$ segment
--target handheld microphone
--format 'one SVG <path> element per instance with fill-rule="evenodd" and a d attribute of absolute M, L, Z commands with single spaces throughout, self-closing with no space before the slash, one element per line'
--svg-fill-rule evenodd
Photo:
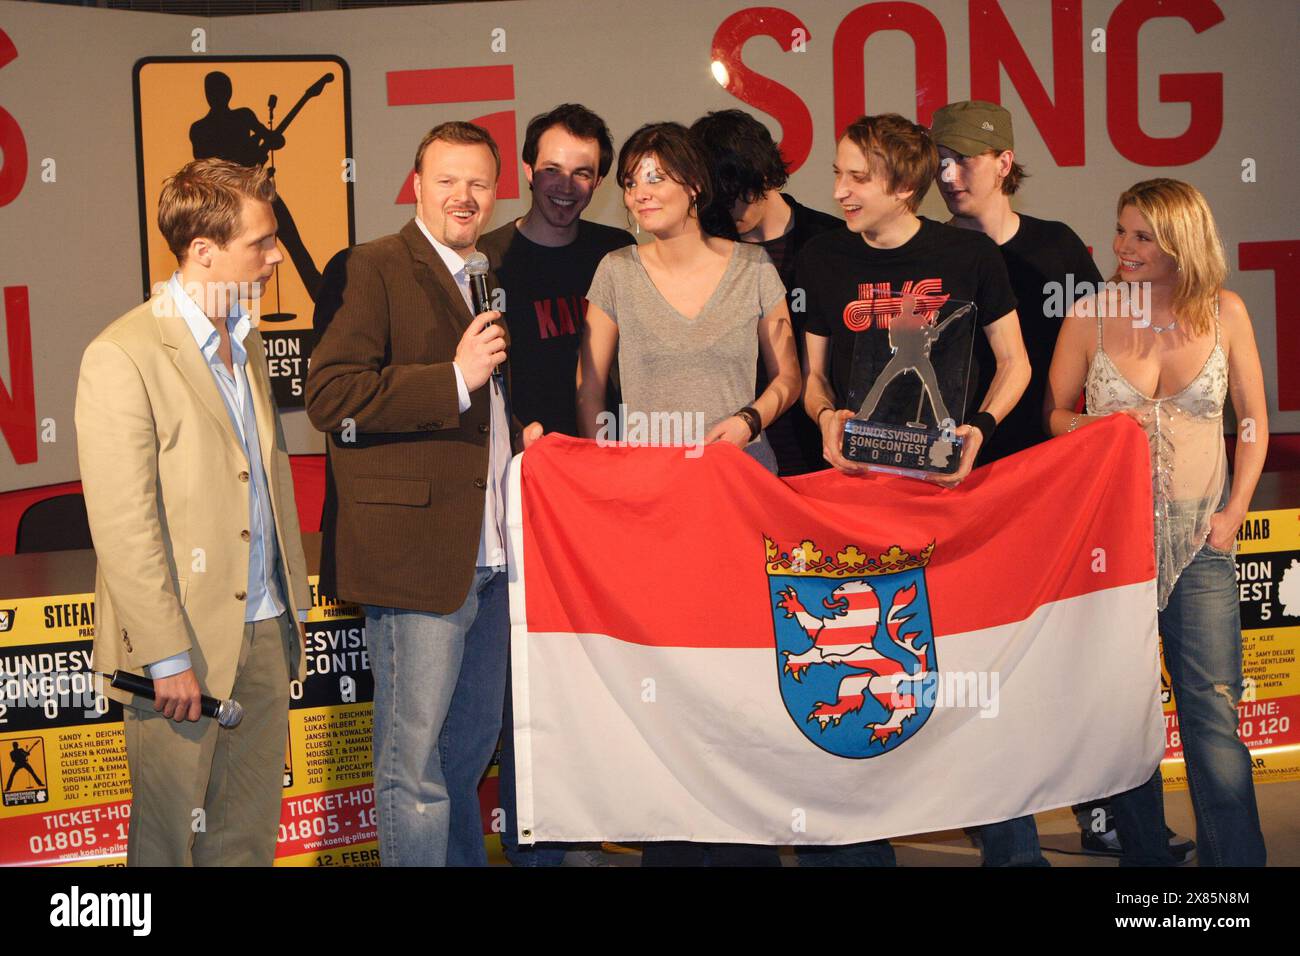
<path fill-rule="evenodd" d="M 475 315 L 491 310 L 487 276 L 489 269 L 489 261 L 486 255 L 477 251 L 466 257 L 464 267 L 469 280 L 472 309 Z M 503 378 L 502 365 L 498 364 L 492 371 L 492 377 L 500 383 Z"/>
<path fill-rule="evenodd" d="M 205 695 L 201 699 L 201 713 L 205 716 L 215 719 L 221 727 L 233 728 L 241 722 L 243 715 L 243 708 L 236 700 L 221 701 Z M 155 700 L 155 689 L 153 680 L 139 675 L 116 669 L 109 677 L 111 686 L 151 700 Z"/>
<path fill-rule="evenodd" d="M 464 268 L 469 279 L 472 306 L 475 316 L 490 310 L 490 299 L 487 281 L 487 274 L 489 270 L 489 261 L 486 255 L 480 252 L 473 252 L 465 260 Z"/>

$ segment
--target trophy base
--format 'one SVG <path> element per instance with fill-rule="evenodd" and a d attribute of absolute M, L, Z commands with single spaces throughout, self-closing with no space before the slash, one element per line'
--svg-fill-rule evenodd
<path fill-rule="evenodd" d="M 873 470 L 917 477 L 954 474 L 960 467 L 962 439 L 942 429 L 913 425 L 899 425 L 853 418 L 845 422 L 841 453 L 847 460 L 866 465 Z"/>

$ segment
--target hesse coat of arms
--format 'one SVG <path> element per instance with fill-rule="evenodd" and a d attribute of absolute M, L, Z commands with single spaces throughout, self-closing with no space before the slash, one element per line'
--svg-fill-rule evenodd
<path fill-rule="evenodd" d="M 901 745 L 925 724 L 933 708 L 934 694 L 928 691 L 938 674 L 925 574 L 935 543 L 914 556 L 896 545 L 873 559 L 851 544 L 831 558 L 807 539 L 785 554 L 766 536 L 766 563 L 776 643 L 776 661 L 782 698 L 789 715 L 810 741 L 831 754 L 852 758 L 875 757 Z"/>

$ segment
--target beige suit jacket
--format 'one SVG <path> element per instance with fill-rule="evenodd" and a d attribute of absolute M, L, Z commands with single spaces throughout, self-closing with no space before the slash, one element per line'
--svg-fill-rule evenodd
<path fill-rule="evenodd" d="M 94 667 L 105 672 L 121 669 L 141 674 L 147 665 L 187 650 L 203 693 L 222 699 L 229 698 L 237 673 L 245 622 L 249 558 L 249 465 L 221 396 L 200 350 L 169 293 L 164 291 L 112 323 L 87 346 L 81 365 L 75 411 L 80 470 L 97 561 Z M 256 328 L 246 337 L 247 375 L 274 515 L 286 611 L 310 607 L 306 568 L 285 441 L 271 394 L 265 350 Z M 145 705 L 127 694 L 108 689 L 114 700 Z M 296 677 L 303 678 L 305 658 L 300 646 Z"/>

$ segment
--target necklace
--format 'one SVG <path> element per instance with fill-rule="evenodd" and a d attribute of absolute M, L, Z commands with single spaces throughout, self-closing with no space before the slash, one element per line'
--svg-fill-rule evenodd
<path fill-rule="evenodd" d="M 1168 325 L 1162 326 L 1150 324 L 1147 327 L 1158 334 L 1173 330 L 1177 326 L 1177 321 L 1176 319 Z"/>

